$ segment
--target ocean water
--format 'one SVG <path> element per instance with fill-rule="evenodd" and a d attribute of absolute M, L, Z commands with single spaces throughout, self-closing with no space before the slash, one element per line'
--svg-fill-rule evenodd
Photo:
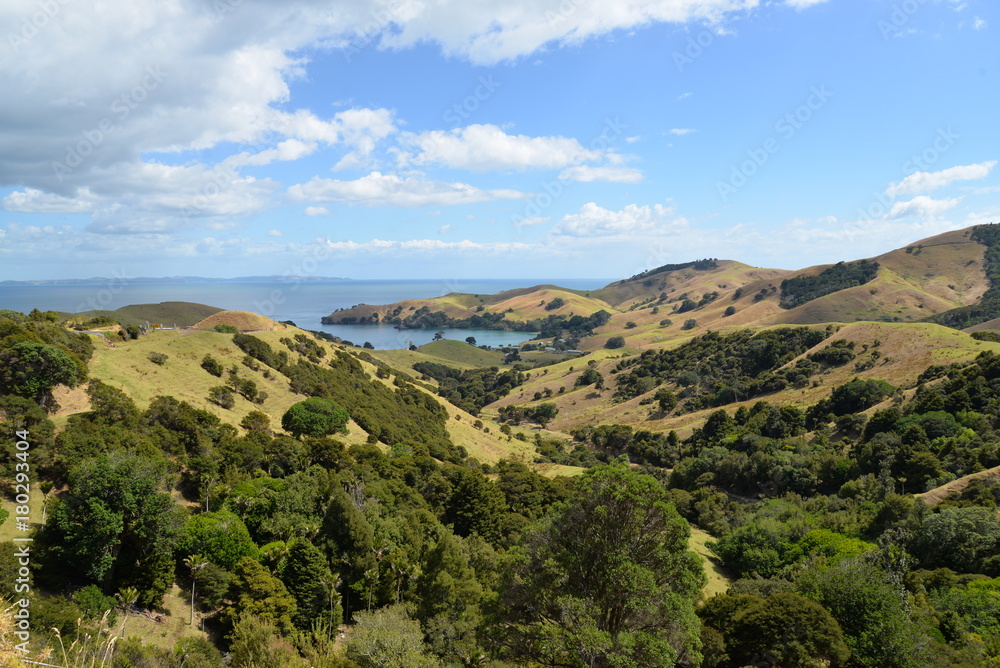
<path fill-rule="evenodd" d="M 547 284 L 585 290 L 597 289 L 609 283 L 611 279 L 495 279 L 445 280 L 422 279 L 418 280 L 368 280 L 294 281 L 258 280 L 219 282 L 138 282 L 107 280 L 78 284 L 0 285 L 0 309 L 8 309 L 25 313 L 34 308 L 74 313 L 97 309 L 113 310 L 127 305 L 171 301 L 185 301 L 211 305 L 222 309 L 251 311 L 280 321 L 291 320 L 301 328 L 324 331 L 359 345 L 367 341 L 379 349 L 398 349 L 431 341 L 436 330 L 398 330 L 386 325 L 324 325 L 319 321 L 339 308 L 346 308 L 359 304 L 384 304 L 406 299 L 438 297 L 453 292 L 492 294 L 505 290 Z M 483 330 L 445 329 L 445 338 L 459 340 L 474 336 L 478 345 L 499 346 L 518 343 L 532 338 L 532 333 Z"/>

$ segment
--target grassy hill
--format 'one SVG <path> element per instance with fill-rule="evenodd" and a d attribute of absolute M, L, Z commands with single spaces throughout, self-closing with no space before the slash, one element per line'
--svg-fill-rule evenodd
<path fill-rule="evenodd" d="M 240 363 L 245 354 L 232 342 L 232 336 L 208 331 L 152 331 L 135 341 L 117 343 L 112 347 L 95 335 L 95 354 L 90 363 L 91 376 L 123 390 L 143 409 L 158 395 L 170 395 L 216 415 L 226 422 L 236 425 L 251 411 L 259 410 L 271 417 L 273 429 L 280 430 L 281 417 L 290 406 L 305 397 L 290 391 L 287 377 L 271 372 L 271 379 L 264 376 L 264 368 L 255 372 Z M 422 387 L 448 411 L 447 431 L 454 444 L 465 448 L 469 455 L 483 462 L 494 463 L 503 458 L 532 465 L 536 455 L 533 445 L 502 434 L 497 423 L 488 417 L 476 418 Z M 237 367 L 240 376 L 254 381 L 260 390 L 268 394 L 264 402 L 256 405 L 237 395 L 235 407 L 227 410 L 208 400 L 209 388 L 223 384 L 223 379 L 211 375 L 199 365 L 205 354 L 210 354 L 226 368 Z M 499 353 L 484 351 L 462 342 L 441 341 L 425 346 L 431 352 L 381 351 L 378 357 L 406 371 L 405 356 L 413 357 L 413 362 L 431 359 L 453 363 L 464 354 L 477 362 L 494 362 Z M 68 414 L 90 410 L 83 388 L 63 392 L 57 396 L 62 409 L 56 419 L 57 424 L 64 423 Z M 291 326 L 276 324 L 275 331 L 254 334 L 277 350 L 285 348 L 279 339 L 303 332 Z M 368 434 L 353 421 L 348 424 L 349 435 L 336 437 L 349 445 L 365 442 Z M 391 380 L 376 378 L 376 365 L 361 358 L 359 362 L 372 382 L 382 382 L 392 388 Z M 548 475 L 575 473 L 578 469 L 541 465 L 537 469 Z M 151 362 L 148 355 L 154 351 L 169 356 L 162 366 Z M 327 350 L 357 350 L 321 341 L 315 342 Z M 530 436 L 530 429 L 517 430 Z"/>
<path fill-rule="evenodd" d="M 139 326 L 156 323 L 161 324 L 165 327 L 189 327 L 223 309 L 212 306 L 187 302 L 162 302 L 157 304 L 144 304 L 130 305 L 114 310 L 96 310 L 77 313 L 60 313 L 64 320 L 71 324 L 99 316 L 108 316 L 126 326 L 133 325 Z"/>

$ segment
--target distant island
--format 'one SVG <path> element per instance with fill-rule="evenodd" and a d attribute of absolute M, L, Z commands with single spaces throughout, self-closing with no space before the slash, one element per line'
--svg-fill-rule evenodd
<path fill-rule="evenodd" d="M 250 276 L 227 278 L 216 278 L 189 276 L 124 278 L 120 277 L 95 277 L 80 279 L 58 279 L 19 281 L 9 280 L 0 281 L 0 286 L 9 285 L 83 285 L 99 283 L 115 280 L 119 281 L 126 280 L 130 283 L 229 283 L 259 281 L 297 282 L 314 282 L 349 281 L 353 279 L 342 277 L 290 276 L 284 275 L 271 275 L 267 276 Z"/>

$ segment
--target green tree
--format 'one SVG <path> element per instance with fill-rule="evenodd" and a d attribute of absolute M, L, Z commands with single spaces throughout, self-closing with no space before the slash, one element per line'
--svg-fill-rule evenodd
<path fill-rule="evenodd" d="M 51 392 L 56 386 L 62 384 L 73 388 L 86 377 L 86 366 L 63 349 L 55 346 L 26 342 L 15 343 L 10 349 L 0 351 L 0 394 L 11 394 L 30 399 L 43 406 L 51 399 Z"/>
<path fill-rule="evenodd" d="M 729 656 L 740 665 L 771 666 L 811 668 L 817 666 L 843 666 L 851 653 L 843 638 L 843 632 L 830 613 L 819 604 L 793 592 L 779 592 L 765 599 L 759 599 L 736 613 L 732 620 L 732 633 L 725 638 Z"/>
<path fill-rule="evenodd" d="M 347 656 L 362 668 L 433 668 L 441 664 L 428 654 L 419 623 L 407 616 L 405 609 L 402 605 L 393 605 L 371 613 L 356 613 L 356 623 L 347 644 Z"/>
<path fill-rule="evenodd" d="M 468 665 L 474 663 L 480 652 L 476 638 L 477 629 L 482 620 L 479 606 L 483 591 L 469 562 L 469 556 L 463 542 L 449 533 L 443 533 L 437 543 L 427 554 L 421 565 L 421 574 L 416 583 L 417 604 L 416 616 L 433 651 L 447 662 Z"/>
<path fill-rule="evenodd" d="M 282 428 L 291 433 L 297 438 L 303 435 L 314 436 L 320 436 L 336 433 L 347 433 L 346 425 L 350 417 L 346 411 L 332 401 L 316 397 L 312 397 L 291 406 L 282 417 Z"/>
<path fill-rule="evenodd" d="M 246 612 L 237 618 L 230 635 L 231 645 L 232 665 L 238 668 L 297 668 L 307 665 L 300 658 L 292 645 L 279 636 L 281 630 L 269 617 Z"/>
<path fill-rule="evenodd" d="M 851 651 L 849 666 L 907 668 L 918 665 L 915 642 L 917 633 L 906 611 L 906 592 L 879 568 L 860 558 L 845 561 L 831 568 L 818 568 L 804 574 L 796 586 L 800 592 L 823 605 L 840 625 L 845 635 L 845 641 Z"/>
<path fill-rule="evenodd" d="M 309 629 L 313 620 L 321 616 L 328 607 L 329 598 L 328 585 L 332 578 L 328 564 L 321 551 L 310 542 L 304 539 L 295 539 L 290 544 L 287 555 L 283 561 L 279 570 L 279 576 L 289 592 L 296 599 L 297 611 L 292 620 L 298 628 L 305 630 Z"/>
<path fill-rule="evenodd" d="M 292 618 L 296 615 L 296 602 L 283 583 L 258 562 L 250 557 L 244 557 L 236 566 L 231 594 L 234 605 L 223 613 L 235 626 L 237 616 L 252 615 L 260 618 L 263 622 L 272 624 L 285 635 L 293 630 Z"/>
<path fill-rule="evenodd" d="M 700 663 L 698 621 L 694 612 L 694 602 L 706 580 L 698 557 L 687 549 L 689 527 L 668 501 L 668 491 L 654 478 L 633 472 L 623 465 L 594 467 L 578 482 L 577 495 L 555 515 L 538 525 L 526 539 L 526 548 L 514 548 L 501 606 L 507 611 L 503 622 L 494 627 L 499 640 L 511 655 L 549 665 L 586 666 L 668 666 Z"/>
<path fill-rule="evenodd" d="M 620 336 L 615 336 L 609 338 L 606 342 L 604 347 L 607 349 L 616 349 L 624 347 L 625 343 L 624 337 Z"/>
<path fill-rule="evenodd" d="M 495 544 L 500 538 L 500 522 L 505 510 L 505 498 L 502 491 L 479 471 L 470 469 L 457 469 L 457 480 L 453 480 L 453 490 L 442 521 L 453 526 L 456 534 L 465 537 L 475 533 Z"/>
<path fill-rule="evenodd" d="M 181 512 L 167 493 L 161 491 L 165 473 L 154 463 L 137 455 L 116 455 L 112 457 L 102 456 L 82 464 L 69 474 L 69 492 L 54 508 L 43 532 L 53 572 L 100 583 L 106 591 L 133 584 L 139 591 L 139 603 L 148 606 L 158 605 L 173 579 L 173 548 L 181 526 Z"/>
<path fill-rule="evenodd" d="M 206 354 L 201 361 L 200 366 L 213 376 L 221 377 L 223 373 L 223 365 L 209 354 Z"/>
<path fill-rule="evenodd" d="M 546 402 L 534 407 L 531 412 L 532 417 L 540 426 L 544 427 L 555 418 L 559 411 L 559 410 L 556 404 L 550 402 Z"/>
<path fill-rule="evenodd" d="M 133 400 L 121 390 L 96 379 L 91 379 L 88 384 L 86 392 L 90 401 L 94 419 L 103 424 L 114 424 L 127 427 L 134 427 L 139 417 L 139 411 Z"/>
<path fill-rule="evenodd" d="M 257 410 L 253 410 L 244 417 L 240 423 L 241 427 L 249 431 L 258 431 L 266 434 L 270 434 L 271 420 L 269 416 L 261 411 Z"/>
<path fill-rule="evenodd" d="M 177 545 L 177 552 L 181 555 L 197 554 L 203 556 L 206 560 L 230 571 L 234 570 L 239 562 L 245 557 L 258 558 L 259 549 L 252 539 L 245 524 L 239 517 L 228 509 L 215 512 L 196 515 L 188 519 Z"/>

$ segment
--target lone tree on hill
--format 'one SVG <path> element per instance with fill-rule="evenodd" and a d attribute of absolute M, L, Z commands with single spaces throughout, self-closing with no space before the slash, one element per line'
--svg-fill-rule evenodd
<path fill-rule="evenodd" d="M 321 436 L 338 432 L 347 433 L 346 425 L 350 417 L 348 412 L 333 402 L 324 398 L 313 397 L 297 403 L 291 406 L 282 417 L 282 428 L 299 438 L 303 435 L 312 436 Z"/>

